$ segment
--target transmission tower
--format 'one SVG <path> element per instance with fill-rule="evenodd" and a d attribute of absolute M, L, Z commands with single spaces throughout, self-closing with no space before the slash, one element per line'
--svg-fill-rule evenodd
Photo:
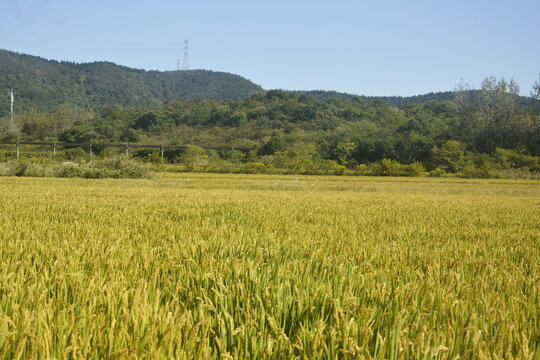
<path fill-rule="evenodd" d="M 188 55 L 189 48 L 188 44 L 188 42 L 187 38 L 184 42 L 184 50 L 183 59 L 182 70 L 189 70 Z"/>

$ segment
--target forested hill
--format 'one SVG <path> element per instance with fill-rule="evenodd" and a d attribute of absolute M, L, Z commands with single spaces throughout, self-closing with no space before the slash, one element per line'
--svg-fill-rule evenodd
<path fill-rule="evenodd" d="M 15 90 L 18 110 L 35 110 L 49 112 L 55 112 L 60 104 L 64 104 L 77 108 L 100 111 L 110 107 L 129 109 L 155 108 L 168 103 L 180 101 L 187 102 L 197 99 L 214 100 L 244 100 L 254 93 L 265 92 L 261 87 L 240 76 L 227 73 L 204 70 L 172 71 L 163 72 L 134 69 L 108 62 L 99 62 L 78 64 L 71 62 L 50 60 L 0 49 L 0 92 L 6 101 L 0 101 L 0 117 L 7 115 L 9 111 L 8 93 L 11 88 Z M 320 100 L 361 98 L 367 102 L 381 101 L 390 106 L 401 108 L 415 104 L 421 104 L 431 101 L 453 101 L 454 94 L 450 91 L 405 97 L 397 96 L 361 96 L 333 91 L 313 90 L 309 91 L 293 91 L 300 94 L 310 95 Z M 471 90 L 468 100 L 476 106 L 479 102 L 479 90 Z M 532 100 L 526 97 L 519 97 L 517 102 L 526 107 L 532 107 Z"/>
<path fill-rule="evenodd" d="M 66 103 L 77 107 L 97 109 L 115 106 L 130 108 L 156 107 L 172 101 L 190 101 L 196 99 L 238 100 L 243 99 L 254 93 L 263 91 L 261 87 L 240 76 L 227 73 L 202 70 L 174 71 L 163 72 L 139 70 L 117 65 L 109 62 L 79 63 L 51 61 L 35 56 L 20 54 L 5 50 L 0 50 L 0 92 L 6 95 L 12 87 L 16 92 L 19 109 L 38 109 L 42 111 L 52 111 L 60 104 Z M 7 114 L 9 103 L 1 102 L 0 116 Z"/>

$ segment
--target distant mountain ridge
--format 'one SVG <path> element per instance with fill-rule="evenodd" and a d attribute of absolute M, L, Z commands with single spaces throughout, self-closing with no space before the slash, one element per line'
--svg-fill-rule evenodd
<path fill-rule="evenodd" d="M 169 71 L 148 71 L 130 68 L 109 62 L 77 63 L 72 62 L 49 60 L 39 57 L 0 49 L 0 98 L 7 98 L 7 94 L 11 88 L 17 93 L 17 109 L 29 110 L 52 111 L 62 103 L 77 107 L 96 110 L 112 107 L 119 107 L 127 109 L 154 108 L 175 101 L 190 101 L 198 99 L 233 100 L 247 99 L 252 94 L 265 91 L 262 87 L 238 75 L 207 70 Z M 333 98 L 351 98 L 359 96 L 368 102 L 380 100 L 391 106 L 401 108 L 414 104 L 420 104 L 430 101 L 452 101 L 454 96 L 452 91 L 440 92 L 406 97 L 396 96 L 367 96 L 320 90 L 292 91 L 311 96 L 323 101 Z M 0 117 L 9 114 L 9 102 L 0 100 Z M 532 99 L 520 96 L 521 105 L 532 106 Z M 478 98 L 479 90 L 471 90 L 471 102 L 475 103 Z"/>
<path fill-rule="evenodd" d="M 174 101 L 189 101 L 197 99 L 237 100 L 246 98 L 253 93 L 264 91 L 261 87 L 240 76 L 227 73 L 204 70 L 170 71 L 165 72 L 138 70 L 108 62 L 80 63 L 49 60 L 40 57 L 22 54 L 0 49 L 0 91 L 5 94 L 12 88 L 17 92 L 18 108 L 31 108 L 49 111 L 64 103 L 84 108 L 94 109 L 115 106 L 130 108 L 156 107 Z M 0 116 L 8 110 L 4 100 L 0 108 Z"/>

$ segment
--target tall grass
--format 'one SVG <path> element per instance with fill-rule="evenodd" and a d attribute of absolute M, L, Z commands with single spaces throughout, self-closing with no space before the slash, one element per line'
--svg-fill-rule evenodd
<path fill-rule="evenodd" d="M 304 358 L 443 359 L 510 358 L 533 359 L 539 354 L 540 182 L 532 181 L 373 178 L 176 174 L 153 180 L 101 180 L 34 178 L 0 178 L 0 358 Z"/>

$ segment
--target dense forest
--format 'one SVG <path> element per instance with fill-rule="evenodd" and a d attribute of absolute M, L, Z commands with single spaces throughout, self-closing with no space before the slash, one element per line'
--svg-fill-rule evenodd
<path fill-rule="evenodd" d="M 226 73 L 201 70 L 175 71 L 164 72 L 139 70 L 117 65 L 109 62 L 100 62 L 77 64 L 71 62 L 48 60 L 39 57 L 0 50 L 0 92 L 5 95 L 13 88 L 16 93 L 17 110 L 25 110 L 54 111 L 63 105 L 90 110 L 101 111 L 111 106 L 127 109 L 151 108 L 179 101 L 192 101 L 198 99 L 229 100 L 246 100 L 252 93 L 265 92 L 261 87 L 242 77 Z M 388 105 L 400 108 L 410 105 L 424 103 L 430 101 L 452 101 L 454 97 L 453 91 L 447 91 L 407 97 L 395 96 L 359 96 L 369 102 L 381 100 Z M 334 99 L 352 99 L 358 96 L 334 91 L 312 90 L 299 92 L 300 94 L 309 95 L 323 101 Z M 0 101 L 0 117 L 9 113 L 9 103 L 6 101 Z M 478 90 L 470 90 L 470 101 L 476 104 L 480 102 Z M 531 98 L 519 96 L 519 103 L 527 107 L 532 106 Z"/>
<path fill-rule="evenodd" d="M 166 87 L 170 75 L 192 77 L 195 84 L 206 76 L 210 76 L 213 90 L 227 92 L 232 87 L 237 87 L 237 77 L 223 73 L 223 84 L 214 81 L 218 73 L 202 72 L 148 73 L 101 63 L 80 65 L 50 62 L 38 58 L 19 55 L 40 65 L 48 64 L 59 72 L 33 70 L 27 64 L 26 75 L 1 69 L 2 78 L 15 78 L 27 83 L 27 93 L 53 80 L 60 84 L 81 75 L 82 68 L 109 69 L 100 77 L 94 74 L 81 80 L 72 88 L 103 89 L 112 84 L 124 90 L 105 100 L 95 99 L 95 92 L 76 92 L 77 103 L 66 89 L 62 96 L 71 101 L 52 100 L 54 91 L 41 89 L 43 104 L 36 100 L 37 107 L 17 108 L 14 126 L 10 126 L 7 113 L 0 117 L 0 141 L 53 141 L 85 143 L 126 143 L 176 145 L 189 145 L 198 165 L 214 163 L 217 167 L 234 164 L 257 164 L 262 172 L 280 168 L 295 173 L 336 173 L 347 171 L 368 174 L 412 175 L 429 172 L 435 175 L 450 173 L 481 177 L 533 174 L 540 173 L 540 78 L 536 83 L 529 97 L 520 96 L 518 83 L 492 77 L 486 78 L 478 91 L 461 82 L 452 93 L 444 93 L 443 100 L 429 100 L 432 94 L 416 98 L 418 102 L 392 106 L 380 98 L 369 98 L 329 92 L 293 92 L 281 90 L 264 91 L 254 85 L 236 93 L 229 99 L 190 94 L 196 100 L 174 101 L 174 97 L 185 91 Z M 156 97 L 149 103 L 143 103 L 140 92 L 149 90 L 131 78 L 124 76 L 125 72 L 162 81 L 161 91 L 170 95 L 169 100 Z M 181 162 L 183 153 L 168 151 L 165 157 L 168 162 Z M 252 151 L 202 151 L 201 147 L 225 147 Z M 139 151 L 136 156 L 157 160 L 149 151 Z M 93 102 L 99 103 L 99 107 L 85 106 Z M 42 75 L 29 78 L 29 73 Z M 60 102 L 52 107 L 51 100 Z M 139 106 L 128 106 L 137 102 Z"/>
<path fill-rule="evenodd" d="M 253 93 L 263 91 L 261 87 L 240 76 L 226 73 L 203 70 L 173 71 L 164 72 L 137 70 L 107 62 L 100 62 L 80 64 L 65 62 L 51 61 L 38 57 L 0 50 L 0 88 L 2 94 L 7 94 L 10 89 L 14 89 L 17 94 L 17 105 L 19 109 L 27 110 L 54 111 L 62 104 L 84 109 L 101 110 L 110 106 L 129 108 L 155 107 L 173 101 L 191 101 L 199 98 L 225 100 L 245 99 Z M 3 100 L 0 104 L 0 116 L 5 115 L 9 112 L 9 104 Z"/>
<path fill-rule="evenodd" d="M 98 144 L 111 142 L 192 145 L 208 147 L 252 148 L 249 152 L 231 151 L 213 154 L 201 152 L 202 165 L 210 157 L 235 163 L 257 163 L 272 168 L 288 169 L 297 173 L 337 172 L 341 170 L 373 171 L 373 165 L 383 166 L 382 171 L 408 175 L 430 171 L 436 174 L 468 172 L 470 176 L 488 177 L 503 170 L 512 170 L 536 173 L 540 171 L 540 108 L 537 94 L 530 98 L 536 102 L 536 107 L 525 107 L 520 104 L 517 83 L 498 80 L 492 77 L 484 81 L 476 102 L 470 102 L 471 90 L 464 86 L 454 92 L 452 101 L 431 101 L 421 104 L 408 105 L 402 109 L 388 105 L 381 100 L 369 102 L 359 97 L 320 100 L 313 96 L 280 90 L 255 93 L 244 100 L 196 100 L 188 102 L 174 102 L 150 109 L 124 110 L 112 107 L 101 113 L 78 109 L 65 105 L 53 113 L 28 111 L 17 117 L 19 137 L 26 140 L 51 140 L 67 142 L 90 142 Z M 15 135 L 4 126 L 3 140 L 13 139 Z M 179 154 L 166 155 L 171 162 L 180 160 Z M 7 116 L 1 122 L 6 125 Z"/>

